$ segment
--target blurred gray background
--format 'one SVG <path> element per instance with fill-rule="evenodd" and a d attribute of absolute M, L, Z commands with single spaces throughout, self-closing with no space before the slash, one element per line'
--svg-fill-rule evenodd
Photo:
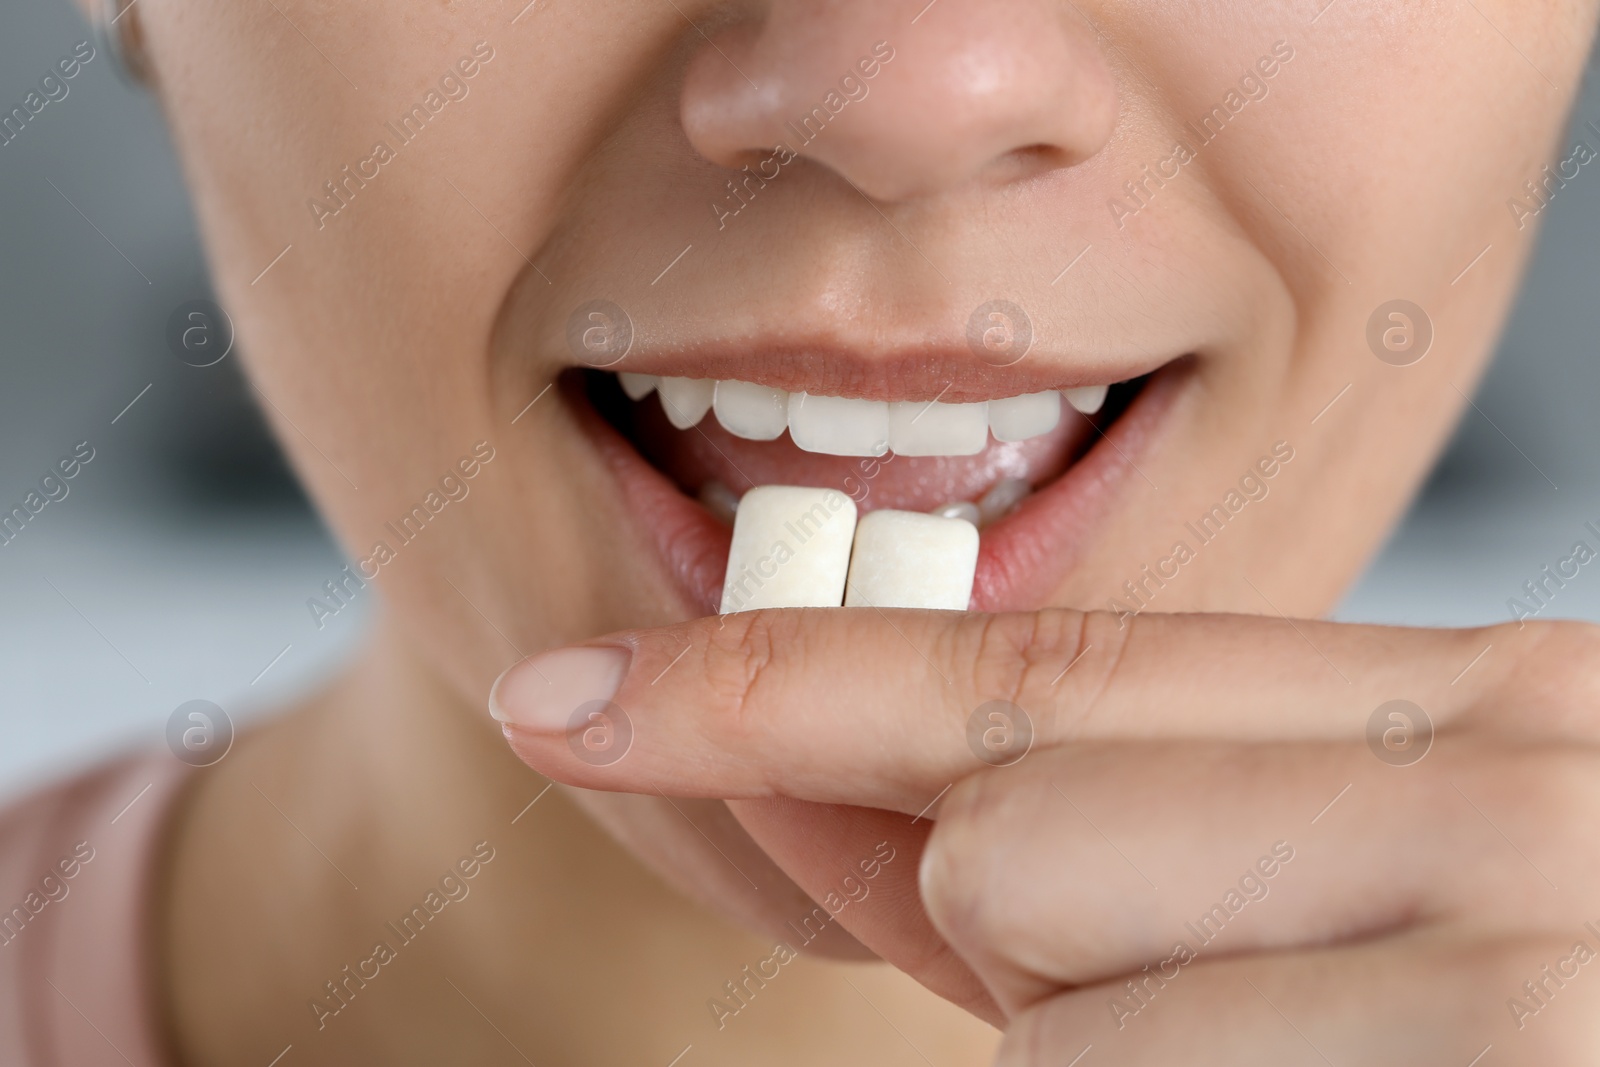
<path fill-rule="evenodd" d="M 90 442 L 95 457 L 0 554 L 0 798 L 133 742 L 159 739 L 174 708 L 195 698 L 217 702 L 239 721 L 317 683 L 350 652 L 366 626 L 369 600 L 315 628 L 304 603 L 344 562 L 287 475 L 231 357 L 207 369 L 184 365 L 168 349 L 164 332 L 174 307 L 211 293 L 179 174 L 153 100 L 122 85 L 102 53 L 11 142 L 0 146 L 0 511 L 8 510 L 81 441 Z M 1350 619 L 1446 625 L 1505 620 L 1508 598 L 1569 550 L 1591 519 L 1600 527 L 1600 359 L 1600 162 L 1586 167 L 1548 209 L 1541 248 L 1495 365 L 1421 500 L 1339 615 Z M 10 111 L 88 31 L 64 0 L 0 7 L 0 112 Z M 1560 589 L 1546 615 L 1600 619 L 1600 563 Z M 1592 77 L 1574 121 L 1600 120 L 1600 96 Z"/>

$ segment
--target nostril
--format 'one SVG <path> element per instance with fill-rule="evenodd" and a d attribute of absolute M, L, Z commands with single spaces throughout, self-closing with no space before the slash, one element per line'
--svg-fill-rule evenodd
<path fill-rule="evenodd" d="M 1071 154 L 1058 146 L 1040 143 L 1019 148 L 1006 153 L 994 177 L 1003 184 L 1028 179 L 1071 166 L 1076 160 Z"/>
<path fill-rule="evenodd" d="M 1012 154 L 1024 165 L 1060 165 L 1066 161 L 1066 154 L 1060 147 L 1041 143 L 1015 149 Z"/>
<path fill-rule="evenodd" d="M 756 168 L 773 154 L 771 149 L 759 150 L 753 148 L 729 152 L 725 158 L 724 164 L 729 170 L 738 171 L 744 168 Z"/>

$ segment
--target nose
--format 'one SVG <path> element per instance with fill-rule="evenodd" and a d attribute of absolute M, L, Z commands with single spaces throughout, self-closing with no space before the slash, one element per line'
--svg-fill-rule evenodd
<path fill-rule="evenodd" d="M 1117 95 L 1112 75 L 1093 30 L 1068 4 L 1044 0 L 770 0 L 759 19 L 734 25 L 708 38 L 689 61 L 681 102 L 681 121 L 693 147 L 710 161 L 737 169 L 786 148 L 837 173 L 875 201 L 895 202 L 939 195 L 977 183 L 1008 184 L 1081 163 L 1102 149 L 1117 122 Z"/>

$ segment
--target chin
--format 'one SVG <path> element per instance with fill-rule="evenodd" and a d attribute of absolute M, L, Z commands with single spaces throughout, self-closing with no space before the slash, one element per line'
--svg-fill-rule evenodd
<path fill-rule="evenodd" d="M 725 803 L 718 800 L 692 800 L 599 792 L 562 786 L 563 790 L 587 816 L 628 852 L 633 861 L 647 868 L 672 890 L 727 923 L 731 932 L 739 931 L 766 941 L 796 942 L 792 923 L 816 909 L 816 903 L 784 873 L 743 828 Z M 878 958 L 837 923 L 831 923 L 823 933 L 805 945 L 806 954 L 836 959 L 864 961 Z"/>

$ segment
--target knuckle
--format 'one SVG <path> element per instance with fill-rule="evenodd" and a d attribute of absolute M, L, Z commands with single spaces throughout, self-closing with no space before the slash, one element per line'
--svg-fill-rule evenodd
<path fill-rule="evenodd" d="M 931 923 L 957 950 L 973 941 L 984 926 L 985 885 L 989 866 L 983 853 L 985 840 L 990 837 L 985 827 L 995 804 L 985 780 L 990 776 L 980 773 L 954 783 L 941 805 L 935 826 L 927 841 L 919 869 L 919 889 Z"/>
<path fill-rule="evenodd" d="M 1009 767 L 983 771 L 957 782 L 946 796 L 925 851 L 919 878 L 924 904 L 934 926 L 958 953 L 971 956 L 1012 958 L 1039 937 L 1038 915 L 1011 883 L 1036 849 L 1041 799 L 1037 777 Z"/>
<path fill-rule="evenodd" d="M 1566 822 L 1592 828 L 1596 813 L 1600 811 L 1600 753 L 1590 748 L 1564 746 L 1545 760 L 1550 766 L 1530 770 L 1529 777 L 1547 783 L 1545 787 L 1553 795 L 1549 797 L 1550 805 Z"/>
<path fill-rule="evenodd" d="M 1553 670 L 1569 666 L 1600 651 L 1600 626 L 1585 622 L 1565 620 L 1532 620 L 1520 624 L 1504 623 L 1496 627 L 1497 631 L 1521 643 L 1525 661 L 1542 670 Z"/>
<path fill-rule="evenodd" d="M 1590 838 L 1596 817 L 1600 812 L 1600 754 L 1589 748 L 1540 746 L 1518 761 L 1515 772 L 1510 777 L 1515 790 L 1507 799 L 1519 805 L 1525 818 L 1540 829 L 1542 836 L 1559 841 Z"/>
<path fill-rule="evenodd" d="M 1600 886 L 1600 857 L 1592 857 L 1593 826 L 1600 815 L 1600 751 L 1587 745 L 1542 741 L 1507 744 L 1503 739 L 1487 738 L 1476 743 L 1465 764 L 1451 760 L 1434 767 L 1432 789 L 1440 804 L 1448 804 L 1453 815 L 1486 836 L 1506 834 L 1543 870 L 1563 870 L 1557 878 L 1565 887 L 1571 879 L 1591 887 Z M 1461 803 L 1463 798 L 1480 810 L 1475 811 Z M 1492 817 L 1496 830 L 1484 821 Z"/>
<path fill-rule="evenodd" d="M 724 741 L 739 744 L 759 739 L 766 732 L 761 714 L 762 696 L 772 686 L 777 667 L 777 650 L 795 639 L 793 623 L 781 613 L 750 611 L 723 616 L 724 625 L 708 630 L 709 637 L 699 651 L 699 667 L 705 691 L 711 703 L 712 720 L 720 731 L 726 731 Z"/>
<path fill-rule="evenodd" d="M 1008 700 L 1023 706 L 1047 693 L 1060 673 L 1082 651 L 1087 616 L 1083 612 L 1067 609 L 1047 609 L 1035 612 L 974 616 L 968 625 L 957 629 L 955 640 L 963 646 L 951 649 L 951 663 L 966 664 L 972 693 Z"/>
<path fill-rule="evenodd" d="M 1085 616 L 1083 644 L 1085 650 L 1094 650 L 1096 669 L 1079 675 L 1072 690 L 1080 720 L 1088 720 L 1101 706 L 1101 697 L 1119 685 L 1131 662 L 1128 654 L 1136 631 L 1144 633 L 1149 623 L 1143 616 L 1120 617 L 1112 612 L 1096 611 Z"/>
<path fill-rule="evenodd" d="M 1600 713 L 1600 644 L 1600 624 L 1561 620 L 1543 620 L 1501 624 L 1492 631 L 1496 642 L 1504 640 L 1517 654 L 1508 658 L 1509 688 L 1514 692 L 1570 708 L 1581 707 L 1595 714 Z"/>

